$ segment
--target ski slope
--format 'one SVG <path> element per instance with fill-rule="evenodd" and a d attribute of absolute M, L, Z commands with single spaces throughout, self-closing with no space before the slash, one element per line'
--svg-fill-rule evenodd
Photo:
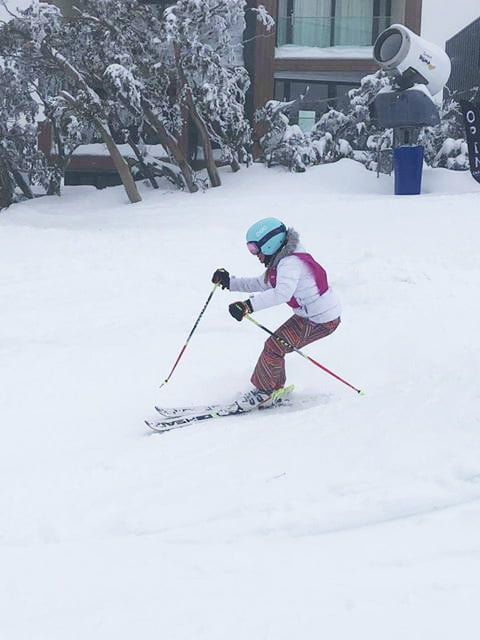
<path fill-rule="evenodd" d="M 0 212 L 0 356 L 0 639 L 5 640 L 154 640 L 283 640 L 325 638 L 329 640 L 448 640 L 477 638 L 480 577 L 480 466 L 479 187 L 468 174 L 426 169 L 421 197 L 394 197 L 391 177 L 377 177 L 350 160 L 296 174 L 256 165 L 237 174 L 222 173 L 223 187 L 195 195 L 143 187 L 144 202 L 126 206 L 123 189 L 66 188 L 63 198 L 42 198 Z M 154 405 L 223 402 L 249 387 L 249 377 L 266 335 L 251 323 L 234 321 L 226 308 L 239 294 L 217 291 L 169 384 L 160 389 L 212 287 L 210 278 L 214 268 L 225 267 L 237 275 L 256 275 L 262 270 L 244 246 L 244 231 L 255 220 L 272 214 L 298 230 L 303 243 L 326 268 L 343 307 L 342 324 L 332 335 L 304 351 L 367 393 L 362 397 L 293 353 L 287 359 L 288 383 L 296 384 L 297 403 L 289 408 L 219 419 L 160 435 L 149 435 L 142 420 L 155 417 Z M 272 330 L 289 316 L 288 307 L 256 313 L 256 318 Z"/>

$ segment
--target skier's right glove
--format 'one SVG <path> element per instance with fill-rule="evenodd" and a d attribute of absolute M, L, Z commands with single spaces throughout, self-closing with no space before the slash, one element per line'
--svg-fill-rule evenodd
<path fill-rule="evenodd" d="M 243 301 L 239 301 L 229 304 L 229 312 L 237 321 L 241 321 L 246 315 L 252 313 L 253 309 L 251 303 L 249 299 Z"/>
<path fill-rule="evenodd" d="M 214 284 L 218 284 L 224 289 L 229 289 L 230 285 L 230 277 L 229 272 L 222 268 L 215 271 L 212 277 L 212 281 Z"/>

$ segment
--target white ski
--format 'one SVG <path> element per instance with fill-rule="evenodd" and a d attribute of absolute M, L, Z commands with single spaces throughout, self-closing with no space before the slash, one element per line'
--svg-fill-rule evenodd
<path fill-rule="evenodd" d="M 155 406 L 156 411 L 161 415 L 168 418 L 172 418 L 179 417 L 184 415 L 189 414 L 203 413 L 211 411 L 215 409 L 219 409 L 223 406 L 219 404 L 213 404 L 209 405 L 188 406 L 182 407 L 172 407 L 168 408 L 157 406 Z"/>
<path fill-rule="evenodd" d="M 231 416 L 251 412 L 242 410 L 235 401 L 229 405 L 209 405 L 197 407 L 187 407 L 169 408 L 155 407 L 158 412 L 163 416 L 163 420 L 153 421 L 146 420 L 145 423 L 149 428 L 156 432 L 165 432 L 175 429 L 182 428 L 194 423 L 217 418 Z M 276 407 L 288 405 L 294 386 L 290 385 L 275 392 L 274 403 L 266 407 L 259 406 L 257 410 L 265 410 Z"/>

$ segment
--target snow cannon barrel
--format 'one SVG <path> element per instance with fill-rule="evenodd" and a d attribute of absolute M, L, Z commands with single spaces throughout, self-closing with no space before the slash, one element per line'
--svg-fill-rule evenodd
<path fill-rule="evenodd" d="M 443 89 L 450 75 L 451 63 L 447 54 L 439 47 L 426 41 L 402 25 L 394 24 L 379 35 L 374 45 L 373 57 L 392 79 L 392 87 L 380 91 L 371 106 L 372 116 L 379 127 L 394 130 L 394 147 L 393 160 L 396 195 L 418 195 L 421 191 L 423 160 L 423 147 L 416 144 L 419 132 L 422 127 L 439 125 L 440 120 L 437 106 L 433 100 L 433 96 Z"/>
<path fill-rule="evenodd" d="M 375 60 L 385 71 L 391 75 L 399 89 L 406 89 L 416 85 L 425 85 L 432 97 L 443 89 L 450 75 L 451 69 L 451 62 L 449 57 L 443 49 L 425 40 L 403 25 L 393 24 L 379 35 L 374 44 L 373 56 Z"/>

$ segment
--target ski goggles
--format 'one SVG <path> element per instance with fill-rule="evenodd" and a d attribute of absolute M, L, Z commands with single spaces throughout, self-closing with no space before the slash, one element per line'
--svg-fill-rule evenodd
<path fill-rule="evenodd" d="M 261 250 L 257 242 L 247 242 L 247 247 L 249 251 L 252 255 L 257 255 L 259 254 Z"/>
<path fill-rule="evenodd" d="M 262 247 L 272 238 L 277 234 L 286 232 L 286 228 L 284 224 L 274 229 L 269 232 L 259 241 L 251 241 L 247 242 L 247 247 L 252 255 L 258 255 L 262 251 Z"/>

